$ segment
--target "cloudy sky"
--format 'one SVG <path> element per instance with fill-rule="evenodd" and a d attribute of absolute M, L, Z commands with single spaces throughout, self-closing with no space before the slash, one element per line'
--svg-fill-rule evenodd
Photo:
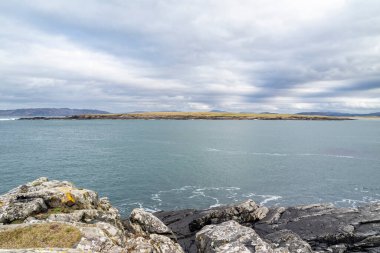
<path fill-rule="evenodd" d="M 380 111 L 380 0 L 194 0 L 190 1 L 166 0 L 98 0 L 14 1 L 0 1 L 0 109 L 43 107 L 95 108 L 118 112 L 125 112 L 139 110 L 155 111 L 164 110 L 205 111 L 215 109 L 231 111 L 272 112 L 325 111 L 368 112 Z"/>

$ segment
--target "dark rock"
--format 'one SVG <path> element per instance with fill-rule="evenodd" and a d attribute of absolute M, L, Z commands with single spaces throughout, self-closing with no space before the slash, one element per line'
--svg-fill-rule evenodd
<path fill-rule="evenodd" d="M 251 224 L 255 231 L 263 237 L 266 238 L 269 234 L 286 229 L 298 234 L 301 238 L 309 243 L 314 250 L 329 252 L 378 252 L 376 248 L 380 246 L 380 203 L 358 208 L 337 208 L 331 205 L 312 205 L 286 208 L 279 218 L 271 220 L 267 219 Z M 272 208 L 268 214 L 277 213 Z"/>
<path fill-rule="evenodd" d="M 310 252 L 310 248 L 317 252 L 376 252 L 380 253 L 380 203 L 373 203 L 367 206 L 356 208 L 339 208 L 335 207 L 331 204 L 321 204 L 300 206 L 284 208 L 285 207 L 274 207 L 265 212 L 265 215 L 258 217 L 259 206 L 254 207 L 253 202 L 248 205 L 243 203 L 239 205 L 214 208 L 207 210 L 198 210 L 190 209 L 177 211 L 159 212 L 154 214 L 159 218 L 176 234 L 178 241 L 186 252 L 197 252 L 195 241 L 195 233 L 205 226 L 211 224 L 217 224 L 229 220 L 234 220 L 246 226 L 250 226 L 263 239 L 279 247 L 285 247 L 291 252 Z M 247 208 L 240 208 L 243 204 Z"/>
<path fill-rule="evenodd" d="M 309 244 L 300 238 L 300 236 L 289 230 L 281 230 L 267 235 L 264 239 L 265 239 L 275 245 L 276 248 L 284 248 L 288 249 L 289 252 L 299 252 L 309 253 L 313 252 Z"/>
<path fill-rule="evenodd" d="M 189 209 L 177 211 L 157 212 L 154 215 L 163 221 L 174 233 L 177 237 L 179 243 L 186 252 L 197 252 L 195 241 L 195 234 L 205 226 L 212 224 L 218 224 L 230 220 L 234 220 L 240 223 L 250 223 L 264 218 L 268 211 L 268 208 L 258 206 L 252 199 L 247 201 L 233 205 L 217 207 L 205 210 L 199 210 Z"/>

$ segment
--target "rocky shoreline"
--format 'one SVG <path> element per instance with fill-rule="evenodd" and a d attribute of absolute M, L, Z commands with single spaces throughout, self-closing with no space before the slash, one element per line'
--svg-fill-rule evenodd
<path fill-rule="evenodd" d="M 252 200 L 233 205 L 217 207 L 205 210 L 192 209 L 173 211 L 163 211 L 152 214 L 141 209 L 134 209 L 128 219 L 122 219 L 117 211 L 106 198 L 99 198 L 96 192 L 75 187 L 72 183 L 41 178 L 18 187 L 0 196 L 0 252 L 169 252 L 274 252 L 278 253 L 293 252 L 380 252 L 380 202 L 357 208 L 338 208 L 328 204 L 321 204 L 291 207 L 271 207 L 259 206 Z M 48 229 L 47 235 L 40 240 L 47 246 L 38 249 L 28 246 L 36 241 L 39 236 L 34 235 L 32 240 L 21 241 L 23 236 L 41 227 Z M 65 238 L 57 242 L 49 241 L 59 229 L 63 225 L 67 234 L 77 232 L 79 238 L 71 237 L 73 245 L 62 247 Z M 15 238 L 6 237 L 15 233 Z M 8 244 L 14 239 L 14 244 Z"/>

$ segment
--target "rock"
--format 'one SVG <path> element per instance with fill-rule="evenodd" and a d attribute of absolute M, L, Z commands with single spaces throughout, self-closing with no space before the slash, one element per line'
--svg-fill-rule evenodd
<path fill-rule="evenodd" d="M 206 225 L 222 223 L 223 221 L 234 220 L 240 223 L 247 223 L 256 221 L 265 218 L 268 211 L 268 207 L 260 207 L 253 200 L 248 200 L 244 202 L 232 205 L 216 207 L 206 210 L 201 210 L 189 209 L 176 211 L 158 212 L 153 214 L 164 222 L 174 233 L 177 237 L 178 241 L 186 252 L 197 252 L 195 241 L 195 234 Z"/>
<path fill-rule="evenodd" d="M 177 242 L 176 238 L 171 229 L 167 227 L 164 223 L 151 213 L 147 212 L 142 209 L 134 209 L 131 214 L 128 221 L 124 221 L 125 228 L 129 232 L 126 247 L 129 251 L 134 252 L 152 252 L 173 253 L 177 252 L 180 253 L 184 252 L 180 245 Z"/>
<path fill-rule="evenodd" d="M 80 209 L 96 209 L 98 206 L 98 199 L 97 195 L 94 191 L 86 190 L 82 190 L 74 187 L 71 183 L 64 181 L 63 182 L 54 180 L 49 182 L 46 178 L 41 178 L 24 185 L 20 186 L 12 190 L 6 194 L 0 197 L 1 204 L 0 209 L 0 223 L 9 223 L 15 220 L 22 220 L 28 217 L 48 210 L 54 208 L 69 208 L 73 210 Z"/>
<path fill-rule="evenodd" d="M 289 230 L 281 230 L 267 235 L 264 239 L 265 239 L 270 242 L 277 248 L 286 248 L 289 252 L 306 253 L 311 253 L 313 252 L 309 244 L 303 240 L 296 234 Z"/>
<path fill-rule="evenodd" d="M 131 213 L 129 220 L 130 232 L 131 230 L 134 234 L 138 234 L 147 235 L 154 234 L 163 235 L 175 240 L 176 242 L 176 238 L 171 229 L 166 226 L 162 221 L 152 214 L 143 210 L 144 209 L 134 209 Z"/>
<path fill-rule="evenodd" d="M 18 187 L 1 196 L 0 197 L 0 222 L 5 225 L 0 226 L 0 230 L 11 229 L 14 225 L 10 223 L 23 223 L 19 226 L 30 226 L 37 223 L 48 223 L 55 222 L 69 224 L 77 228 L 81 231 L 82 237 L 75 249 L 77 250 L 93 252 L 126 252 L 125 245 L 126 240 L 124 228 L 121 222 L 120 216 L 117 209 L 113 208 L 106 198 L 99 199 L 97 193 L 93 191 L 85 189 L 79 189 L 69 182 L 52 180 L 51 182 L 46 178 L 41 178 L 34 181 Z"/>
<path fill-rule="evenodd" d="M 126 249 L 130 252 L 137 253 L 184 253 L 184 252 L 180 245 L 176 243 L 169 238 L 162 235 L 152 234 L 147 237 L 132 237 L 128 239 L 126 245 L 127 245 Z"/>
<path fill-rule="evenodd" d="M 285 230 L 289 230 L 296 234 L 303 240 L 309 243 L 313 250 L 321 252 L 350 252 L 354 251 L 363 252 L 380 252 L 380 203 L 373 203 L 372 205 L 356 208 L 337 208 L 330 204 L 320 204 L 285 208 L 276 219 L 265 219 L 251 224 L 252 228 L 261 236 L 265 238 L 272 233 Z M 277 213 L 271 208 L 267 217 L 272 213 Z"/>
<path fill-rule="evenodd" d="M 14 196 L 7 198 L 1 198 L 3 204 L 0 208 L 0 223 L 10 223 L 16 221 L 21 221 L 29 217 L 34 214 L 38 214 L 47 210 L 47 206 L 42 198 L 26 199 L 18 199 Z"/>
<path fill-rule="evenodd" d="M 247 253 L 251 252 L 264 253 L 273 253 L 274 251 L 270 244 L 261 239 L 253 229 L 246 227 L 241 225 L 235 221 L 227 221 L 217 225 L 208 225 L 204 227 L 201 231 L 196 234 L 196 240 L 198 251 L 200 253 Z"/>
<path fill-rule="evenodd" d="M 152 234 L 149 236 L 150 240 L 149 241 L 153 248 L 154 249 L 153 252 L 172 253 L 182 253 L 184 252 L 180 245 L 179 244 L 174 242 L 169 238 L 165 236 L 156 234 Z"/>
<path fill-rule="evenodd" d="M 89 190 L 76 188 L 73 184 L 65 181 L 49 181 L 46 177 L 34 181 L 18 187 L 0 196 L 0 232 L 4 230 L 41 223 L 64 223 L 78 228 L 82 232 L 82 237 L 74 249 L 39 249 L 38 252 L 77 252 L 83 251 L 96 252 L 211 252 L 271 252 L 275 253 L 296 252 L 300 253 L 321 252 L 341 253 L 346 252 L 380 252 L 380 203 L 372 203 L 367 206 L 355 208 L 337 208 L 330 204 L 320 204 L 291 207 L 276 207 L 270 208 L 259 206 L 251 200 L 238 204 L 201 210 L 190 209 L 175 211 L 160 212 L 152 214 L 140 209 L 133 210 L 129 219 L 122 222 L 118 210 L 113 207 L 107 198 L 99 198 L 96 192 Z M 5 251 L 0 249 L 1 252 L 36 252 L 38 251 L 26 249 Z"/>
<path fill-rule="evenodd" d="M 258 220 L 263 219 L 269 211 L 267 207 L 259 207 L 255 202 L 251 200 L 246 201 L 239 204 L 221 207 L 214 208 L 207 210 L 203 212 L 202 216 L 192 221 L 189 225 L 190 231 L 196 231 L 209 224 L 217 224 L 225 221 L 234 220 L 240 223 L 244 223 L 251 222 Z"/>
<path fill-rule="evenodd" d="M 78 244 L 75 248 L 87 252 L 87 251 L 94 252 L 113 252 L 117 253 L 122 252 L 126 252 L 124 245 L 120 245 L 113 240 L 105 231 L 98 227 L 86 226 L 80 226 L 80 230 L 83 236 Z"/>

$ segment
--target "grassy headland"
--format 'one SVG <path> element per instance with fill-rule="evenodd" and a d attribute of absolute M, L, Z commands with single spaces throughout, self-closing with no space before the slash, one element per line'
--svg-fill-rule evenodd
<path fill-rule="evenodd" d="M 328 116 L 308 115 L 286 114 L 267 114 L 245 113 L 219 112 L 144 112 L 142 113 L 136 113 L 114 114 L 91 114 L 79 115 L 63 117 L 49 117 L 21 118 L 24 119 L 73 119 L 80 120 L 103 119 L 121 119 L 130 120 L 134 119 L 155 120 L 194 120 L 198 119 L 201 120 L 351 120 L 347 117 L 336 117 Z"/>

